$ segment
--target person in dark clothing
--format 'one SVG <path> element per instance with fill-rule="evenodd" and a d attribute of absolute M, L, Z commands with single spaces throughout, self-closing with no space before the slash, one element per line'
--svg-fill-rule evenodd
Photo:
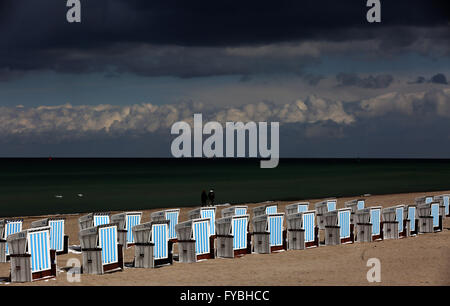
<path fill-rule="evenodd" d="M 212 206 L 214 205 L 215 197 L 214 191 L 215 190 L 211 189 L 208 194 L 209 205 Z"/>
<path fill-rule="evenodd" d="M 202 206 L 206 206 L 207 205 L 207 201 L 208 197 L 205 190 L 203 190 L 201 196 L 201 204 Z"/>

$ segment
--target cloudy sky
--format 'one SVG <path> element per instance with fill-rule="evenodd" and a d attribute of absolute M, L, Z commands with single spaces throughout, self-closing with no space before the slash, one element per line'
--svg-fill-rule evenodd
<path fill-rule="evenodd" d="M 450 157 L 450 9 L 448 1 L 381 1 L 381 23 L 371 24 L 366 21 L 366 0 L 334 1 L 260 1 L 82 0 L 82 23 L 70 25 L 66 20 L 66 0 L 1 0 L 0 5 L 0 156 L 100 156 L 143 157 L 170 156 L 170 126 L 178 120 L 192 121 L 193 113 L 202 113 L 205 121 L 280 121 L 280 156 L 288 157 Z"/>

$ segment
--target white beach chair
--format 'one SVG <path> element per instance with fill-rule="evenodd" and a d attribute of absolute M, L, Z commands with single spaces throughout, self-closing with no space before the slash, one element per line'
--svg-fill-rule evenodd
<path fill-rule="evenodd" d="M 138 268 L 151 268 L 163 265 L 171 264 L 173 263 L 172 242 L 168 237 L 170 220 L 157 220 L 137 225 L 132 228 L 135 239 L 135 249 L 134 266 Z"/>
<path fill-rule="evenodd" d="M 34 228 L 22 231 L 9 235 L 7 239 L 10 248 L 11 268 L 11 282 L 28 282 L 56 277 L 56 264 L 55 259 L 56 255 L 56 251 L 50 249 L 50 227 L 46 227 Z"/>
<path fill-rule="evenodd" d="M 358 209 L 355 213 L 356 233 L 356 239 L 354 239 L 358 242 L 371 242 L 372 240 L 372 223 L 370 223 L 371 212 L 371 208 L 364 208 L 359 210 Z"/>
<path fill-rule="evenodd" d="M 397 208 L 395 207 L 387 207 L 389 208 L 384 208 L 382 211 L 382 238 L 385 239 L 398 239 L 399 237 L 399 223 L 396 218 L 396 212 Z"/>
<path fill-rule="evenodd" d="M 397 205 L 395 207 L 396 221 L 398 222 L 398 226 L 399 238 L 405 238 L 410 236 L 410 227 L 409 222 L 405 213 L 405 208 L 406 210 L 407 205 Z"/>
<path fill-rule="evenodd" d="M 247 215 L 247 211 L 248 207 L 246 206 L 233 206 L 222 209 L 221 213 L 223 219 L 225 217 L 234 216 Z"/>
<path fill-rule="evenodd" d="M 84 229 L 93 227 L 101 225 L 109 224 L 110 222 L 110 213 L 102 212 L 98 212 L 94 213 L 90 213 L 79 218 L 79 227 L 80 231 Z"/>
<path fill-rule="evenodd" d="M 56 250 L 56 255 L 62 255 L 68 253 L 69 240 L 69 236 L 65 234 L 65 218 L 47 218 L 38 220 L 31 223 L 31 228 L 36 228 L 50 226 L 50 249 Z"/>
<path fill-rule="evenodd" d="M 285 234 L 283 226 L 284 213 L 277 213 L 275 214 L 267 214 L 259 215 L 253 218 L 253 223 L 252 244 L 253 252 L 258 253 L 264 254 L 286 249 Z"/>
<path fill-rule="evenodd" d="M 0 263 L 3 262 L 7 262 L 9 259 L 9 247 L 7 243 L 7 237 L 12 234 L 22 231 L 23 221 L 23 219 L 19 219 L 15 218 L 13 219 L 6 219 L 0 220 Z"/>
<path fill-rule="evenodd" d="M 290 204 L 286 206 L 285 210 L 286 216 L 290 214 L 293 214 L 308 211 L 309 209 L 309 202 L 299 202 L 291 204 Z"/>
<path fill-rule="evenodd" d="M 305 234 L 305 248 L 318 247 L 319 245 L 319 229 L 315 222 L 316 218 L 316 211 L 312 210 L 311 210 L 300 213 L 302 214 L 302 229 L 304 230 Z"/>
<path fill-rule="evenodd" d="M 212 206 L 208 207 L 203 207 L 192 210 L 188 212 L 188 219 L 192 220 L 195 219 L 201 219 L 208 218 L 210 221 L 208 228 L 209 232 L 209 236 L 214 236 L 215 234 L 215 221 L 216 207 Z"/>
<path fill-rule="evenodd" d="M 436 196 L 435 195 L 434 200 L 438 200 L 442 201 L 442 205 L 444 206 L 444 213 L 442 214 L 443 218 L 446 217 L 450 217 L 450 205 L 449 203 L 450 199 L 450 195 L 446 194 L 442 195 Z"/>
<path fill-rule="evenodd" d="M 217 243 L 216 248 L 218 257 L 231 258 L 237 257 L 251 252 L 250 245 L 248 239 L 248 225 L 249 215 L 241 215 L 237 216 L 235 215 L 222 218 L 216 220 Z"/>
<path fill-rule="evenodd" d="M 128 248 L 134 245 L 134 237 L 132 229 L 135 226 L 140 224 L 142 216 L 142 212 L 125 212 L 110 216 L 111 222 L 118 225 L 118 243 L 122 245 L 124 248 Z"/>
<path fill-rule="evenodd" d="M 418 224 L 418 222 L 416 210 L 416 205 L 405 205 L 405 209 L 404 214 L 408 222 L 409 230 L 409 236 L 413 236 L 417 234 Z"/>
<path fill-rule="evenodd" d="M 169 226 L 168 236 L 169 238 L 172 242 L 176 242 L 177 238 L 175 227 L 178 224 L 179 218 L 180 209 L 167 209 L 167 210 L 155 212 L 151 214 L 151 220 L 154 221 L 168 220 L 170 221 Z"/>
<path fill-rule="evenodd" d="M 80 230 L 79 236 L 83 260 L 82 272 L 86 274 L 104 274 L 105 272 L 112 271 L 124 268 L 122 245 L 118 243 L 118 224 L 105 224 Z"/>
<path fill-rule="evenodd" d="M 345 208 L 341 209 L 327 212 L 324 214 L 325 220 L 325 245 L 337 245 L 343 243 L 350 243 L 354 242 L 354 236 L 352 231 L 353 227 L 350 221 L 351 212 L 351 208 Z"/>
<path fill-rule="evenodd" d="M 364 199 L 356 199 L 354 200 L 346 201 L 344 205 L 346 207 L 351 209 L 351 216 L 350 220 L 353 225 L 355 224 L 355 215 L 356 211 L 364 208 Z"/>
<path fill-rule="evenodd" d="M 205 259 L 214 259 L 214 237 L 210 236 L 210 218 L 200 218 L 178 223 L 175 227 L 177 234 L 179 261 L 187 263 L 194 262 Z"/>

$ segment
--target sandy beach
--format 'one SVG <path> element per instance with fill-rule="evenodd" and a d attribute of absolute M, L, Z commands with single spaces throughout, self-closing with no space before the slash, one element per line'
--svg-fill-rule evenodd
<path fill-rule="evenodd" d="M 95 275 L 81 275 L 81 283 L 72 283 L 67 281 L 67 273 L 62 271 L 69 259 L 74 258 L 81 259 L 81 254 L 68 253 L 57 257 L 58 274 L 56 279 L 23 284 L 39 286 L 46 285 L 159 285 L 168 286 L 199 285 L 203 286 L 220 285 L 224 286 L 237 285 L 286 285 L 290 286 L 307 285 L 450 285 L 450 218 L 445 218 L 443 232 L 420 235 L 406 239 L 381 241 L 369 243 L 358 243 L 335 246 L 322 246 L 318 248 L 294 251 L 284 251 L 265 255 L 253 254 L 234 259 L 215 259 L 189 264 L 175 263 L 170 266 L 165 266 L 154 269 L 145 269 L 127 268 L 123 271 L 114 272 L 99 276 Z M 413 203 L 415 198 L 420 196 L 450 193 L 450 191 L 378 195 L 363 197 L 366 201 L 366 207 L 378 205 L 385 207 L 401 204 Z M 69 245 L 78 245 L 78 219 L 82 214 L 66 215 L 66 233 L 70 238 Z M 369 269 L 366 265 L 368 258 L 378 258 L 381 263 L 381 283 L 368 283 L 366 276 Z M 0 278 L 4 279 L 8 277 L 10 272 L 10 263 L 0 263 Z M 24 217 L 24 228 L 29 228 L 30 223 L 45 216 Z M 125 263 L 132 263 L 134 252 L 133 247 L 126 250 Z M 181 208 L 180 221 L 187 220 L 187 212 L 196 206 Z M 144 210 L 142 223 L 150 220 L 150 213 L 160 209 Z M 338 198 L 337 208 L 344 207 L 344 201 L 360 197 L 352 197 Z M 295 202 L 278 202 L 278 212 L 284 212 L 286 205 Z M 322 199 L 309 199 L 312 204 Z M 262 204 L 246 204 L 251 208 Z M 222 207 L 218 207 L 217 216 L 220 216 Z"/>

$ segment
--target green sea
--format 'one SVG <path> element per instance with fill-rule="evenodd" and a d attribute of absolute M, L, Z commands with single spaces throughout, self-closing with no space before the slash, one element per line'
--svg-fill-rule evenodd
<path fill-rule="evenodd" d="M 22 159 L 0 159 L 0 216 L 17 216 L 83 212 L 144 209 L 168 207 L 195 206 L 200 204 L 200 196 L 203 189 L 207 191 L 214 187 L 217 203 L 233 203 L 256 202 L 271 200 L 296 200 L 334 196 L 355 196 L 368 193 L 378 194 L 446 190 L 450 189 L 450 160 L 400 159 L 281 159 L 278 167 L 273 169 L 260 169 L 258 159 L 70 159 L 62 158 Z"/>

